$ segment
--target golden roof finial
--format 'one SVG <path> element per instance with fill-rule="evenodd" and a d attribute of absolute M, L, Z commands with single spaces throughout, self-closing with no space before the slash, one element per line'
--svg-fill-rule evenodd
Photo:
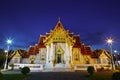
<path fill-rule="evenodd" d="M 58 17 L 58 22 L 60 22 L 60 17 Z"/>

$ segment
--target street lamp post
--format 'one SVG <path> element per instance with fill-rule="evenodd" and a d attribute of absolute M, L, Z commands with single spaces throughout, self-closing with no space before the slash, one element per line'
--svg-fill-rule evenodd
<path fill-rule="evenodd" d="M 110 49 L 111 58 L 112 70 L 115 70 L 114 61 L 113 62 L 112 50 L 112 45 L 113 41 L 110 37 L 109 39 L 108 37 L 107 41 L 108 45 L 109 43 Z"/>
<path fill-rule="evenodd" d="M 6 56 L 6 58 L 4 66 L 4 70 L 8 69 L 7 68 L 7 62 L 8 56 L 10 45 L 11 43 L 12 45 L 12 41 L 13 40 L 9 39 L 7 41 L 7 50 L 5 50 Z"/>
<path fill-rule="evenodd" d="M 117 50 L 114 50 L 115 56 L 115 65 L 118 65 L 118 57 Z"/>

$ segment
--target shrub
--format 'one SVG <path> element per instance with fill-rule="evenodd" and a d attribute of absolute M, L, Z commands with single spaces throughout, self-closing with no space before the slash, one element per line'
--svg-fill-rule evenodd
<path fill-rule="evenodd" d="M 87 70 L 90 75 L 93 75 L 94 71 L 95 71 L 93 66 L 88 66 Z"/>
<path fill-rule="evenodd" d="M 12 71 L 14 68 L 14 64 L 10 64 L 9 67 L 10 65 Z"/>
<path fill-rule="evenodd" d="M 28 67 L 24 67 L 21 69 L 21 73 L 25 75 L 29 73 L 30 72 L 30 68 Z"/>
<path fill-rule="evenodd" d="M 112 79 L 113 80 L 120 80 L 120 72 L 115 72 L 114 74 L 113 72 Z"/>
<path fill-rule="evenodd" d="M 3 80 L 3 75 L 0 71 L 0 80 Z"/>
<path fill-rule="evenodd" d="M 115 69 L 120 71 L 120 66 L 115 66 Z"/>

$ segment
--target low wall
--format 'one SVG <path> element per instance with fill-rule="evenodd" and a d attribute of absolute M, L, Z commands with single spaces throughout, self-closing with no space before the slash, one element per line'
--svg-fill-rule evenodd
<path fill-rule="evenodd" d="M 88 65 L 89 66 L 93 66 L 95 70 L 97 70 L 103 68 L 107 70 L 108 68 L 109 70 L 112 69 L 112 65 L 110 64 L 77 64 L 74 66 L 74 70 L 87 70 Z"/>
<path fill-rule="evenodd" d="M 14 69 L 19 69 L 25 67 L 25 66 L 29 67 L 31 71 L 37 70 L 35 71 L 39 70 L 37 71 L 43 70 L 43 65 L 41 64 L 14 64 Z M 12 68 L 8 66 L 8 69 L 10 69 Z"/>

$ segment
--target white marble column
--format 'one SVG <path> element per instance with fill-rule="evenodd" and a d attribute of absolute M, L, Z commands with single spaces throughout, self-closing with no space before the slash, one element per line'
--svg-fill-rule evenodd
<path fill-rule="evenodd" d="M 53 59 L 51 60 L 55 60 L 55 45 L 53 43 L 53 49 L 52 53 Z"/>
<path fill-rule="evenodd" d="M 46 59 L 46 64 L 50 63 L 49 62 L 49 46 L 45 46 L 47 47 Z"/>
<path fill-rule="evenodd" d="M 66 68 L 69 68 L 70 66 L 69 62 L 70 60 L 70 53 L 68 44 L 66 42 Z"/>
<path fill-rule="evenodd" d="M 53 67 L 53 54 L 54 56 L 53 51 L 53 43 L 51 43 L 50 47 L 51 45 L 50 52 L 50 65 L 49 65 L 52 69 Z"/>
<path fill-rule="evenodd" d="M 71 60 L 70 64 L 72 61 L 72 46 L 70 46 L 70 62 Z"/>
<path fill-rule="evenodd" d="M 67 42 L 66 44 L 66 62 L 68 62 L 69 58 L 69 48 Z"/>

